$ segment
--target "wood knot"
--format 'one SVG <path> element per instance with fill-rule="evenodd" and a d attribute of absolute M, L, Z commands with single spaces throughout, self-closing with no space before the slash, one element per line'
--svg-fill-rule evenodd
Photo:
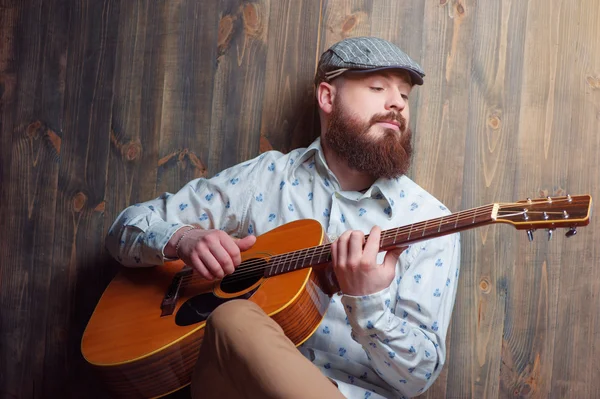
<path fill-rule="evenodd" d="M 94 209 L 95 212 L 104 212 L 105 210 L 106 201 L 101 201 Z"/>
<path fill-rule="evenodd" d="M 342 33 L 345 35 L 352 31 L 354 29 L 358 22 L 358 20 L 357 16 L 353 14 L 348 17 L 344 22 L 342 28 Z"/>
<path fill-rule="evenodd" d="M 479 284 L 479 286 L 480 290 L 484 293 L 489 293 L 491 289 L 491 285 L 488 279 L 486 278 L 482 278 Z"/>
<path fill-rule="evenodd" d="M 243 8 L 242 13 L 244 25 L 244 29 L 249 36 L 260 36 L 262 32 L 262 25 L 261 14 L 260 9 L 258 5 L 254 3 L 247 3 Z"/>
<path fill-rule="evenodd" d="M 230 15 L 222 17 L 219 23 L 218 32 L 218 36 L 217 41 L 219 52 L 223 52 L 228 46 L 231 39 L 233 35 L 234 26 L 234 22 L 235 18 Z"/>
<path fill-rule="evenodd" d="M 32 139 L 41 137 L 46 129 L 44 124 L 40 121 L 38 120 L 34 122 L 33 122 L 27 126 L 26 133 L 29 138 Z"/>
<path fill-rule="evenodd" d="M 162 158 L 158 162 L 158 168 L 167 168 L 176 164 L 184 171 L 187 166 L 186 158 L 195 170 L 193 174 L 197 177 L 205 177 L 207 174 L 207 169 L 197 155 L 188 149 L 186 147 L 185 149 L 176 151 L 169 154 Z"/>
<path fill-rule="evenodd" d="M 87 196 L 83 193 L 79 192 L 74 195 L 72 200 L 73 206 L 73 210 L 76 212 L 80 212 L 83 208 L 84 207 L 87 200 Z"/>
<path fill-rule="evenodd" d="M 499 129 L 501 125 L 501 121 L 499 117 L 497 115 L 493 115 L 489 117 L 488 118 L 487 123 L 490 128 L 494 130 L 495 130 Z"/>
<path fill-rule="evenodd" d="M 464 6 L 460 3 L 457 3 L 456 5 L 456 9 L 457 13 L 461 16 L 463 16 L 465 12 Z"/>
<path fill-rule="evenodd" d="M 520 388 L 519 392 L 518 392 L 517 396 L 523 397 L 524 396 L 529 396 L 529 395 L 532 391 L 532 387 L 528 383 L 524 383 Z"/>
<path fill-rule="evenodd" d="M 586 79 L 587 82 L 589 86 L 593 89 L 600 89 L 600 77 L 587 76 Z"/>
<path fill-rule="evenodd" d="M 133 140 L 121 146 L 121 153 L 123 157 L 124 157 L 126 161 L 132 161 L 136 160 L 140 158 L 142 149 L 141 144 L 138 140 Z"/>

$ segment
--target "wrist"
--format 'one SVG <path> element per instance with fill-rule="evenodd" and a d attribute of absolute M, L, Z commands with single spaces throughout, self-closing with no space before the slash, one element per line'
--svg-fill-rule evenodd
<path fill-rule="evenodd" d="M 172 235 L 164 249 L 164 255 L 169 258 L 176 259 L 174 258 L 179 258 L 179 247 L 184 236 L 190 231 L 199 228 L 193 226 L 187 225 L 179 229 Z"/>

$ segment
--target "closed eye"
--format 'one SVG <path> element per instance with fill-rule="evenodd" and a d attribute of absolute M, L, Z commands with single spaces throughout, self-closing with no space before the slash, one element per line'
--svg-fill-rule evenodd
<path fill-rule="evenodd" d="M 370 87 L 371 90 L 379 92 L 379 91 L 383 91 L 384 89 L 381 87 L 371 86 L 373 87 Z"/>

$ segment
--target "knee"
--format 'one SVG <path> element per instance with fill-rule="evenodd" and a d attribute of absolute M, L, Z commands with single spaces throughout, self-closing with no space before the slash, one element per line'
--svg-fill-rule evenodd
<path fill-rule="evenodd" d="M 224 331 L 235 326 L 244 325 L 251 323 L 250 319 L 258 317 L 267 317 L 266 313 L 257 305 L 252 301 L 241 299 L 237 299 L 226 302 L 217 307 L 210 315 L 207 320 L 206 328 L 218 331 Z"/>

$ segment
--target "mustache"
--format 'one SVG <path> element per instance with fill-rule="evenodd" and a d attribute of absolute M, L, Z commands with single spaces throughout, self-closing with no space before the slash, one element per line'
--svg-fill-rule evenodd
<path fill-rule="evenodd" d="M 376 114 L 371 118 L 370 123 L 371 126 L 379 122 L 391 121 L 395 121 L 399 123 L 400 127 L 400 131 L 404 132 L 407 126 L 407 122 L 405 118 L 401 114 L 396 112 L 391 111 L 384 114 Z"/>

